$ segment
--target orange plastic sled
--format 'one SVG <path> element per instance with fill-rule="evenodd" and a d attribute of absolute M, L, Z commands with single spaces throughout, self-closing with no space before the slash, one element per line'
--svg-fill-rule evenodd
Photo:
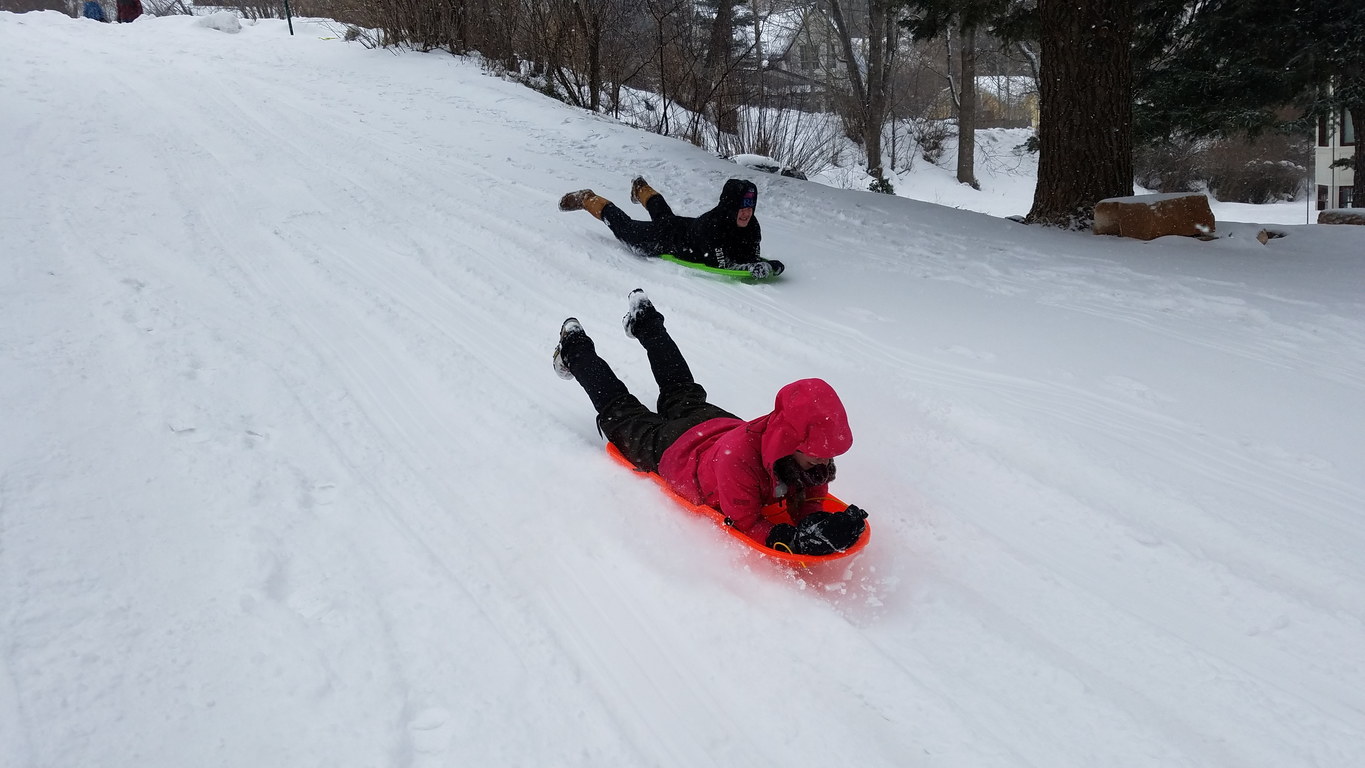
<path fill-rule="evenodd" d="M 846 550 L 826 555 L 804 555 L 775 550 L 749 537 L 725 522 L 726 516 L 718 510 L 708 506 L 692 503 L 674 491 L 660 475 L 639 469 L 623 456 L 613 444 L 607 443 L 607 453 L 612 459 L 636 473 L 650 477 L 667 494 L 677 503 L 686 509 L 709 518 L 732 537 L 766 557 L 797 566 L 807 566 L 847 558 L 860 552 L 870 541 L 872 527 L 868 524 L 859 540 Z M 822 511 L 837 512 L 844 510 L 848 505 L 834 496 L 827 496 L 819 499 Z M 768 506 L 763 509 L 764 516 L 771 520 L 789 520 L 780 502 Z"/>

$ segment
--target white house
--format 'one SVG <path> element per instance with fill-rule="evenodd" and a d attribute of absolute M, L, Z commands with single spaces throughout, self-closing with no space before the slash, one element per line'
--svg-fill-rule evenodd
<path fill-rule="evenodd" d="M 1356 136 L 1350 113 L 1342 110 L 1333 116 L 1320 118 L 1318 127 L 1315 160 L 1316 205 L 1317 210 L 1352 207 L 1352 197 L 1355 173 L 1349 168 L 1331 167 L 1336 160 L 1354 157 Z"/>

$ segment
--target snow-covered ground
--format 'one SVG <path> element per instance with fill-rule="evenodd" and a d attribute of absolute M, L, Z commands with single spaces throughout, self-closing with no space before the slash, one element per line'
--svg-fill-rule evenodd
<path fill-rule="evenodd" d="M 1219 239 L 1141 242 L 1021 226 L 998 216 L 1027 211 L 1032 182 L 982 168 L 981 194 L 921 173 L 896 185 L 937 193 L 941 205 L 746 172 L 686 145 L 573 109 L 447 55 L 365 50 L 312 21 L 249 23 L 233 34 L 184 16 L 105 25 L 52 13 L 0 17 L 0 766 L 930 766 L 1354 768 L 1365 758 L 1365 227 L 1302 225 L 1303 208 L 1219 209 Z M 653 397 L 645 356 L 618 326 L 629 290 L 648 289 L 716 402 L 744 416 L 765 414 L 782 383 L 819 375 L 841 391 L 856 435 L 834 490 L 872 513 L 873 543 L 850 563 L 792 575 L 756 557 L 606 458 L 583 391 L 550 371 L 559 321 L 576 314 L 635 391 Z M 555 210 L 561 193 L 588 185 L 623 204 L 640 172 L 685 213 L 709 207 L 726 177 L 742 173 L 758 183 L 766 253 L 789 265 L 782 281 L 744 286 L 630 255 L 589 215 Z M 1287 234 L 1262 246 L 1253 236 L 1265 223 Z"/>

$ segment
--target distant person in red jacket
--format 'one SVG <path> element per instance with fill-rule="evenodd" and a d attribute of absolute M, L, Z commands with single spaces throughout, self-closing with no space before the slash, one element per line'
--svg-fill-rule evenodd
<path fill-rule="evenodd" d="M 116 20 L 120 23 L 125 23 L 132 22 L 143 13 L 143 6 L 140 0 L 117 0 L 116 5 Z"/>
<path fill-rule="evenodd" d="M 561 378 L 578 380 L 594 405 L 600 430 L 637 468 L 658 473 L 681 497 L 720 510 L 737 530 L 771 548 L 802 554 L 820 555 L 847 550 L 863 535 L 866 513 L 854 505 L 839 513 L 819 511 L 819 503 L 835 474 L 834 458 L 847 452 L 853 443 L 846 412 L 836 392 L 822 379 L 802 379 L 780 388 L 772 413 L 748 422 L 708 402 L 705 389 L 694 381 L 689 366 L 665 328 L 664 318 L 641 289 L 629 294 L 630 309 L 622 321 L 627 335 L 641 341 L 660 391 L 656 413 L 643 406 L 600 357 L 577 318 L 564 320 L 552 364 Z M 762 508 L 782 499 L 791 523 L 764 518 Z"/>

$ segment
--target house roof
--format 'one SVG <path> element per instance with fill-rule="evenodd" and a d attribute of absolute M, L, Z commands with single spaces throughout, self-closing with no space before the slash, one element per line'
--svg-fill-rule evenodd
<path fill-rule="evenodd" d="M 785 55 L 804 26 L 809 9 L 798 8 L 784 11 L 772 12 L 757 22 L 763 45 L 762 59 L 780 58 Z M 745 27 L 742 32 L 748 43 L 753 44 L 753 27 Z"/>

